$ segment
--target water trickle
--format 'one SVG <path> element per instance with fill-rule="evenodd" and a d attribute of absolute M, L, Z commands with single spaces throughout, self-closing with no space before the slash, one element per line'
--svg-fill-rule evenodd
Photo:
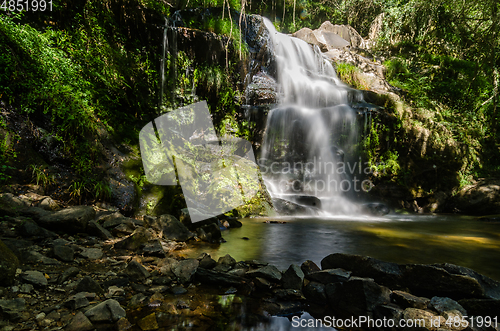
<path fill-rule="evenodd" d="M 359 165 L 348 161 L 354 158 L 351 150 L 357 139 L 356 112 L 349 106 L 350 102 L 363 100 L 360 93 L 341 82 L 330 62 L 325 59 L 317 47 L 313 48 L 302 40 L 277 32 L 270 20 L 264 19 L 274 47 L 277 64 L 277 74 L 279 98 L 279 106 L 270 112 L 259 164 L 269 191 L 274 198 L 280 198 L 310 205 L 311 195 L 320 199 L 322 212 L 346 215 L 356 213 L 358 209 L 357 205 L 351 201 L 351 195 L 362 190 L 358 172 Z"/>

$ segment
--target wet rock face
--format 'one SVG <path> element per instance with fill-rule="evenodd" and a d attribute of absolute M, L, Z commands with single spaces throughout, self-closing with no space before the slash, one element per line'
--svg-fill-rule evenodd
<path fill-rule="evenodd" d="M 390 263 L 364 256 L 336 253 L 338 254 L 332 254 L 324 258 L 321 262 L 322 270 L 329 269 L 341 268 L 345 270 L 352 271 L 353 276 L 373 278 L 378 283 L 386 286 L 397 287 L 401 282 L 402 273 L 399 265 L 394 263 Z"/>
<path fill-rule="evenodd" d="M 269 38 L 269 32 L 265 27 L 261 16 L 253 15 L 247 15 L 244 32 L 250 55 L 248 65 L 245 82 L 245 93 L 246 97 L 245 104 L 252 106 L 270 104 L 277 103 L 276 63 L 274 53 L 273 45 Z"/>
<path fill-rule="evenodd" d="M 496 179 L 492 179 L 488 180 L 481 180 L 474 184 L 465 187 L 455 196 L 450 199 L 447 203 L 445 209 L 456 212 L 457 211 L 467 214 L 476 215 L 489 215 L 500 214 L 500 180 Z"/>
<path fill-rule="evenodd" d="M 177 28 L 173 28 L 173 34 L 175 35 L 178 51 L 184 51 L 188 55 L 190 59 L 195 59 L 199 62 L 211 65 L 216 65 L 225 66 L 226 60 L 226 46 L 228 43 L 227 37 L 215 34 L 216 33 L 202 31 L 183 27 L 179 27 Z M 232 43 L 230 43 L 231 49 L 232 47 Z"/>

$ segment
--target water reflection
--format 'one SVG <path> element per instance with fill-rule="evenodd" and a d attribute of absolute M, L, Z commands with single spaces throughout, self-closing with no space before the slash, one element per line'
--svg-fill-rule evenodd
<path fill-rule="evenodd" d="M 500 259 L 500 224 L 480 222 L 471 217 L 463 216 L 433 215 L 394 215 L 382 218 L 361 217 L 348 219 L 342 218 L 279 218 L 285 224 L 264 222 L 271 219 L 243 219 L 243 227 L 222 232 L 226 242 L 217 247 L 202 246 L 194 250 L 191 255 L 204 251 L 209 252 L 215 259 L 228 253 L 237 260 L 257 260 L 275 265 L 284 271 L 291 263 L 300 264 L 306 260 L 311 260 L 319 264 L 322 258 L 332 253 L 345 253 L 365 255 L 387 261 L 402 263 L 451 263 L 471 268 L 495 279 L 500 279 L 500 265 L 492 263 Z"/>

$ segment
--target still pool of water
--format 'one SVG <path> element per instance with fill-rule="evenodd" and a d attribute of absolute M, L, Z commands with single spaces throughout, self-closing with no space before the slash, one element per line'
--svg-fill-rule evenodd
<path fill-rule="evenodd" d="M 496 280 L 500 280 L 500 224 L 478 221 L 474 217 L 450 215 L 389 215 L 384 217 L 330 218 L 311 217 L 296 218 L 264 218 L 242 219 L 243 227 L 231 229 L 223 232 L 223 236 L 226 242 L 217 246 L 199 245 L 187 254 L 193 257 L 202 252 L 207 252 L 215 259 L 228 253 L 237 260 L 256 260 L 272 264 L 285 271 L 291 263 L 299 265 L 306 260 L 311 260 L 320 265 L 320 261 L 326 256 L 332 253 L 344 253 L 365 255 L 386 261 L 400 263 L 451 263 L 471 268 Z"/>

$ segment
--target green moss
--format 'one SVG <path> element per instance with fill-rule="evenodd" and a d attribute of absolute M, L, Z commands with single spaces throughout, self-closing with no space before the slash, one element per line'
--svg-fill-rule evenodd
<path fill-rule="evenodd" d="M 363 78 L 361 74 L 361 70 L 357 67 L 351 64 L 347 63 L 336 63 L 336 71 L 338 76 L 343 82 L 352 87 L 361 90 L 369 90 L 369 85 Z"/>

